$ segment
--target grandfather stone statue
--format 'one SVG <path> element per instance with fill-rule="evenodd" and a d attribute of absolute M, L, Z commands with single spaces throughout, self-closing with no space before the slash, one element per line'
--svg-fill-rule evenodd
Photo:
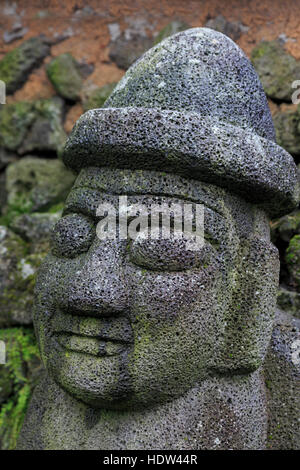
<path fill-rule="evenodd" d="M 39 272 L 36 290 L 35 328 L 47 374 L 35 390 L 19 440 L 19 449 L 240 449 L 299 448 L 299 410 L 296 320 L 281 314 L 274 320 L 279 268 L 278 252 L 270 241 L 269 218 L 281 216 L 296 207 L 298 202 L 297 170 L 291 156 L 276 144 L 273 125 L 266 98 L 254 69 L 238 46 L 223 34 L 204 28 L 196 28 L 174 35 L 151 49 L 129 69 L 102 109 L 88 111 L 78 120 L 64 149 L 63 160 L 67 166 L 78 171 L 79 175 L 67 200 L 63 216 L 54 229 L 52 249 Z M 191 249 L 177 238 L 125 237 L 100 237 L 97 229 L 107 214 L 98 207 L 118 209 L 121 196 L 127 198 L 127 206 L 180 203 L 204 207 L 204 243 Z M 123 216 L 119 213 L 115 223 L 117 229 Z"/>

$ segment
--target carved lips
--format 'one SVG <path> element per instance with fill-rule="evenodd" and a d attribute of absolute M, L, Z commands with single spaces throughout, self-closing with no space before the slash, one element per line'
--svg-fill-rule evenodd
<path fill-rule="evenodd" d="M 67 350 L 98 356 L 112 356 L 124 352 L 133 341 L 133 332 L 129 320 L 125 317 L 121 317 L 99 318 L 99 314 L 95 313 L 95 316 L 86 316 L 82 314 L 64 313 L 60 309 L 52 319 L 52 332 L 56 341 Z"/>

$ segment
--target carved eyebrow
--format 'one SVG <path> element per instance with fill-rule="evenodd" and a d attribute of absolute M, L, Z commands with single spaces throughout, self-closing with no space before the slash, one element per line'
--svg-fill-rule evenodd
<path fill-rule="evenodd" d="M 102 200 L 102 195 L 100 191 L 92 188 L 74 188 L 69 194 L 66 200 L 65 205 L 63 212 L 63 215 L 76 211 L 90 216 L 94 218 L 96 217 L 96 211 L 98 207 Z"/>
<path fill-rule="evenodd" d="M 73 189 L 68 196 L 65 204 L 65 208 L 63 212 L 64 215 L 74 210 L 76 210 L 92 217 L 96 217 L 96 211 L 98 206 L 103 200 L 103 195 L 114 197 L 120 196 L 125 194 L 120 193 L 103 191 L 89 186 L 89 187 L 80 186 Z M 207 208 L 224 218 L 226 218 L 225 214 L 214 204 L 211 204 L 206 201 L 200 201 L 199 198 L 194 198 L 186 194 L 179 194 L 175 193 L 171 194 L 166 192 L 162 193 L 154 192 L 149 193 L 140 191 L 127 191 L 126 196 L 130 197 L 131 196 L 159 197 L 175 199 L 176 198 L 191 203 L 197 204 L 202 204 Z"/>

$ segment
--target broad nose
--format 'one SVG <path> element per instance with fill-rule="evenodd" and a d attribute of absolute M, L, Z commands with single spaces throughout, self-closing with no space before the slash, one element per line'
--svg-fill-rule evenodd
<path fill-rule="evenodd" d="M 99 316 L 108 316 L 121 314 L 129 309 L 128 302 L 129 294 L 124 271 L 125 263 L 126 243 L 112 240 L 102 241 L 96 238 L 86 255 L 78 260 L 73 267 L 73 271 L 69 274 L 62 287 L 60 303 L 60 307 L 66 311 L 84 315 Z"/>

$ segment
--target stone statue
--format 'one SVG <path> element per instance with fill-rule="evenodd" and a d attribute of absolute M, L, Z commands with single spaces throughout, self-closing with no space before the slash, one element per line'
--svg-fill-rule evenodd
<path fill-rule="evenodd" d="M 299 396 L 297 391 L 298 361 L 294 350 L 297 346 L 296 320 L 281 313 L 274 318 L 279 271 L 279 253 L 270 241 L 269 219 L 292 211 L 299 202 L 297 169 L 291 156 L 276 144 L 271 116 L 261 84 L 250 62 L 234 42 L 222 34 L 206 28 L 195 28 L 173 35 L 151 49 L 128 70 L 102 108 L 88 111 L 76 123 L 63 152 L 64 164 L 80 173 L 66 202 L 63 216 L 54 229 L 52 248 L 40 270 L 36 287 L 35 326 L 46 374 L 35 390 L 19 440 L 18 449 L 240 449 L 299 448 Z M 99 205 L 118 207 L 120 196 L 126 196 L 129 205 L 142 204 L 149 208 L 153 201 L 198 204 L 204 208 L 204 245 L 193 251 L 174 238 L 153 240 L 141 237 L 131 240 L 117 236 L 113 239 L 98 237 L 96 228 L 101 218 L 97 212 Z"/>

